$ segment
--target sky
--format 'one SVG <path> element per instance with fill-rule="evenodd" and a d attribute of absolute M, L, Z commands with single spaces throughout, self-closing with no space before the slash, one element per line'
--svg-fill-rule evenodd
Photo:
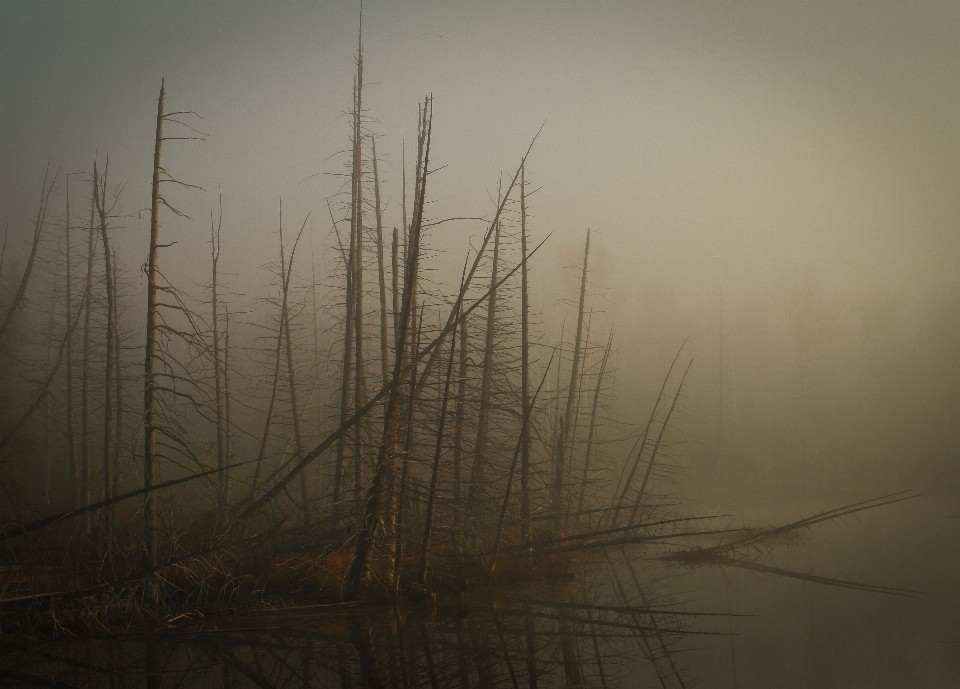
<path fill-rule="evenodd" d="M 533 238 L 551 235 L 533 279 L 540 311 L 550 314 L 574 294 L 578 258 L 587 227 L 594 231 L 591 295 L 628 350 L 646 337 L 661 374 L 684 337 L 703 368 L 722 366 L 722 337 L 742 313 L 764 312 L 776 334 L 763 341 L 783 345 L 791 295 L 814 283 L 842 318 L 866 318 L 860 305 L 886 299 L 915 315 L 931 294 L 958 294 L 960 203 L 960 7 L 957 3 L 849 2 L 369 2 L 363 3 L 364 98 L 368 129 L 378 135 L 388 226 L 400 223 L 402 146 L 414 147 L 418 104 L 427 93 L 434 97 L 432 212 L 436 218 L 491 216 L 501 177 L 509 178 L 535 134 L 543 127 L 527 164 Z M 326 201 L 341 189 L 360 9 L 357 2 L 0 2 L 0 222 L 10 225 L 10 253 L 23 255 L 45 165 L 76 174 L 110 155 L 110 178 L 124 185 L 115 240 L 133 274 L 146 252 L 153 132 L 160 79 L 166 79 L 168 109 L 194 111 L 203 119 L 187 119 L 206 140 L 168 143 L 163 162 L 175 177 L 207 191 L 173 191 L 170 199 L 192 219 L 164 218 L 164 236 L 178 242 L 168 268 L 180 280 L 202 285 L 207 275 L 209 215 L 223 198 L 223 263 L 237 292 L 264 283 L 261 268 L 276 255 L 276 227 L 281 196 L 285 229 L 295 229 L 309 213 L 305 244 L 319 256 L 332 247 Z M 459 262 L 481 223 L 464 221 L 440 225 L 432 241 Z M 720 419 L 732 385 L 721 371 L 716 382 Z M 627 353 L 621 363 L 628 378 L 642 366 Z M 727 343 L 749 339 L 749 324 L 727 335 Z"/>

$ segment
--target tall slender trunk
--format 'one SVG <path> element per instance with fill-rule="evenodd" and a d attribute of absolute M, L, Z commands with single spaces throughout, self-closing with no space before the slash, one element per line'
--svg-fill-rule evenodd
<path fill-rule="evenodd" d="M 354 234 L 351 229 L 349 249 L 345 262 L 346 274 L 345 312 L 343 359 L 341 374 L 341 392 L 339 425 L 343 426 L 350 416 L 350 389 L 352 378 L 353 354 L 354 302 L 354 271 L 353 267 L 355 247 L 354 240 Z M 338 510 L 342 495 L 345 476 L 345 453 L 347 434 L 341 434 L 337 442 L 333 497 L 334 510 Z"/>
<path fill-rule="evenodd" d="M 436 447 L 433 462 L 426 514 L 423 540 L 421 548 L 421 557 L 419 575 L 420 583 L 425 587 L 427 582 L 428 556 L 437 491 L 443 436 L 447 413 L 451 379 L 457 344 L 456 331 L 454 331 L 451 341 L 451 346 L 444 386 L 440 416 L 438 424 Z"/>
<path fill-rule="evenodd" d="M 460 322 L 460 342 L 457 397 L 455 413 L 454 444 L 454 459 L 453 463 L 455 516 L 454 533 L 456 540 L 456 547 L 458 551 L 462 545 L 459 535 L 461 531 L 461 521 L 463 516 L 462 501 L 462 473 L 465 454 L 463 445 L 466 410 L 466 395 L 468 360 L 468 321 L 464 317 Z"/>
<path fill-rule="evenodd" d="M 45 508 L 50 506 L 50 498 L 52 466 L 52 446 L 50 396 L 45 394 L 43 401 L 43 452 L 44 462 L 43 485 L 43 504 Z M 44 372 L 45 377 L 49 377 L 51 372 L 52 356 L 55 338 L 54 333 L 56 324 L 55 319 L 59 285 L 59 255 L 54 272 L 53 289 L 51 295 L 51 306 L 48 318 Z M 69 314 L 65 325 L 69 331 Z"/>
<path fill-rule="evenodd" d="M 521 209 L 521 257 L 522 261 L 521 276 L 521 411 L 523 418 L 527 418 L 529 411 L 529 306 L 527 252 L 526 208 L 525 193 L 525 165 L 521 165 L 521 182 L 520 187 Z M 521 429 L 521 524 L 523 544 L 530 541 L 530 514 L 529 475 L 530 437 L 528 424 L 524 423 Z"/>
<path fill-rule="evenodd" d="M 402 246 L 404 250 L 404 262 L 407 258 L 408 236 L 409 225 L 408 223 L 407 204 L 406 170 L 405 165 L 405 140 L 402 144 L 402 217 L 403 223 Z"/>
<path fill-rule="evenodd" d="M 87 266 L 85 286 L 86 296 L 84 319 L 83 350 L 81 377 L 81 460 L 79 494 L 77 498 L 78 505 L 84 505 L 90 502 L 90 439 L 91 431 L 90 374 L 92 350 L 91 339 L 91 323 L 93 304 L 93 270 L 95 246 L 95 218 L 97 187 L 96 177 L 93 178 L 88 239 Z M 89 524 L 89 518 L 84 516 L 85 530 Z"/>
<path fill-rule="evenodd" d="M 497 299 L 497 290 L 501 228 L 500 223 L 496 224 L 494 239 L 493 262 L 488 300 L 487 317 L 479 407 L 478 427 L 468 495 L 468 514 L 472 520 L 485 493 L 485 472 L 487 435 L 491 402 L 491 391 Z"/>
<path fill-rule="evenodd" d="M 226 514 L 225 488 L 226 482 L 223 470 L 226 465 L 226 447 L 224 421 L 222 373 L 220 356 L 219 317 L 218 290 L 218 265 L 220 250 L 220 230 L 222 226 L 222 196 L 218 226 L 214 229 L 212 211 L 211 215 L 211 269 L 212 273 L 211 296 L 211 309 L 213 336 L 212 344 L 214 369 L 217 455 L 217 468 L 222 472 L 218 476 L 219 485 L 218 496 L 218 518 L 225 518 Z"/>
<path fill-rule="evenodd" d="M 373 160 L 376 226 L 378 271 L 380 304 L 380 335 L 382 378 L 382 386 L 386 385 L 388 381 L 388 332 L 387 328 L 388 318 L 386 289 L 384 245 L 382 226 L 382 211 L 375 138 L 371 137 Z"/>
<path fill-rule="evenodd" d="M 391 471 L 396 452 L 395 444 L 397 435 L 399 396 L 406 360 L 406 341 L 411 309 L 418 276 L 420 239 L 429 155 L 432 108 L 427 113 L 430 100 L 425 99 L 420 126 L 423 155 L 421 165 L 418 159 L 418 167 L 423 169 L 422 180 L 417 191 L 414 216 L 410 234 L 410 245 L 407 255 L 403 301 L 399 331 L 397 335 L 397 351 L 389 399 L 384 414 L 384 431 L 378 450 L 377 464 L 365 506 L 363 518 L 359 526 L 356 554 L 349 575 L 347 586 L 347 596 L 352 599 L 359 594 L 361 582 L 366 571 L 376 529 L 380 516 L 380 508 L 387 477 Z"/>
<path fill-rule="evenodd" d="M 573 418 L 573 408 L 578 386 L 578 380 L 580 373 L 581 343 L 585 300 L 590 238 L 590 231 L 588 228 L 585 247 L 581 281 L 578 317 L 570 379 L 557 456 L 557 485 L 555 485 L 555 499 L 558 523 L 562 522 L 564 483 L 564 471 L 566 460 L 566 441 L 569 437 Z"/>
<path fill-rule="evenodd" d="M 113 478 L 112 455 L 113 451 L 114 375 L 115 331 L 114 327 L 115 311 L 113 280 L 112 252 L 110 247 L 107 226 L 108 210 L 105 205 L 106 185 L 109 161 L 107 161 L 103 178 L 98 178 L 96 161 L 94 165 L 94 191 L 99 219 L 99 227 L 104 255 L 104 268 L 107 302 L 104 410 L 104 423 L 102 457 L 103 473 L 103 499 L 108 500 L 113 497 Z M 113 522 L 113 508 L 106 508 L 104 512 L 103 523 L 108 542 L 112 534 Z M 99 193 L 96 191 L 99 182 Z"/>
<path fill-rule="evenodd" d="M 363 339 L 363 240 L 362 171 L 362 100 L 363 78 L 362 43 L 358 49 L 354 120 L 352 180 L 353 184 L 351 222 L 351 231 L 355 238 L 354 248 L 355 254 L 353 263 L 354 273 L 354 353 L 355 357 L 354 376 L 354 410 L 363 407 L 365 395 L 365 381 Z M 361 500 L 363 488 L 363 454 L 362 450 L 363 424 L 358 422 L 354 430 L 354 495 L 358 513 L 362 509 Z"/>
<path fill-rule="evenodd" d="M 398 231 L 395 226 L 393 229 L 391 262 L 392 272 L 392 302 L 393 324 L 393 340 L 396 341 L 396 334 L 399 329 L 400 291 L 399 286 L 400 281 L 399 272 L 399 240 Z"/>
<path fill-rule="evenodd" d="M 577 514 L 582 514 L 585 502 L 585 497 L 589 474 L 590 463 L 596 425 L 596 420 L 599 398 L 602 387 L 603 378 L 611 350 L 613 338 L 613 330 L 609 335 L 602 360 L 594 392 L 589 429 L 584 460 L 584 466 L 580 492 L 577 509 Z"/>
<path fill-rule="evenodd" d="M 73 382 L 73 352 L 72 329 L 68 327 L 72 319 L 72 268 L 70 222 L 69 187 L 69 175 L 66 175 L 66 222 L 65 226 L 66 260 L 66 266 L 65 321 L 67 325 L 66 348 L 66 422 L 68 463 L 71 477 L 71 484 L 73 507 L 76 508 L 80 506 L 77 502 L 80 478 L 76 452 L 74 395 Z"/>
<path fill-rule="evenodd" d="M 587 361 L 590 349 L 590 338 L 593 312 L 591 311 L 587 323 L 582 350 L 580 366 L 580 373 L 578 377 L 577 390 L 570 425 L 569 437 L 566 444 L 567 454 L 566 474 L 569 478 L 571 495 L 573 490 L 572 485 L 574 473 L 574 464 L 576 452 L 577 435 L 580 428 L 580 416 L 582 395 L 585 376 L 584 372 L 588 367 Z M 569 519 L 573 501 L 572 497 L 567 500 L 565 508 L 565 520 Z"/>
<path fill-rule="evenodd" d="M 492 548 L 487 573 L 487 579 L 492 575 L 496 563 L 498 548 L 500 541 L 510 496 L 513 477 L 522 446 L 523 430 L 528 426 L 532 407 L 536 405 L 536 401 L 549 372 L 552 361 L 552 357 L 533 396 L 532 404 L 525 412 L 521 424 L 521 434 L 517 441 L 510 468 L 507 475 L 507 481 Z"/>
<path fill-rule="evenodd" d="M 34 232 L 31 248 L 27 263 L 16 293 L 0 326 L 0 343 L 2 343 L 5 336 L 9 331 L 8 329 L 12 324 L 15 314 L 23 302 L 32 272 L 39 246 L 50 196 L 53 190 L 56 180 L 56 174 L 48 187 L 47 182 L 49 170 L 48 166 L 41 189 L 40 200 L 37 217 L 35 221 Z M 5 254 L 6 239 L 5 235 L 3 250 Z"/>
<path fill-rule="evenodd" d="M 300 418 L 296 384 L 296 378 L 292 348 L 289 307 L 289 292 L 292 275 L 292 268 L 296 247 L 295 243 L 285 269 L 282 232 L 282 226 L 280 232 L 281 258 L 281 269 L 283 273 L 283 293 L 281 315 L 281 326 L 284 332 L 288 386 L 293 424 L 296 449 L 295 462 L 304 456 L 304 451 L 300 426 Z M 301 499 L 301 516 L 304 526 L 309 522 L 309 491 L 305 472 L 301 472 L 300 477 Z"/>
<path fill-rule="evenodd" d="M 150 245 L 147 269 L 148 286 L 147 293 L 147 312 L 144 378 L 144 488 L 151 488 L 156 482 L 156 441 L 155 398 L 156 392 L 155 369 L 157 354 L 157 287 L 159 236 L 159 224 L 161 157 L 163 134 L 165 83 L 162 79 L 158 103 L 151 200 L 151 226 Z M 149 569 L 156 567 L 158 551 L 156 524 L 156 499 L 153 491 L 145 495 L 144 512 L 145 566 Z M 155 595 L 155 591 L 149 590 L 150 595 Z"/>
<path fill-rule="evenodd" d="M 415 418 L 415 395 L 417 379 L 417 355 L 420 345 L 420 336 L 422 332 L 422 311 L 418 322 L 416 304 L 414 301 L 411 307 L 411 322 L 419 325 L 410 333 L 411 367 L 406 413 L 406 431 L 401 453 L 402 458 L 402 467 L 399 487 L 396 498 L 396 522 L 394 532 L 393 596 L 396 600 L 400 588 L 403 557 L 403 538 L 406 504 L 406 493 L 411 461 L 413 433 Z"/>
<path fill-rule="evenodd" d="M 229 381 L 229 312 L 228 305 L 224 304 L 225 325 L 223 359 L 223 380 L 225 411 L 225 421 L 224 425 L 226 450 L 226 459 L 228 467 L 233 464 L 233 454 L 231 428 L 231 411 Z M 224 471 L 222 499 L 223 505 L 229 505 L 230 493 L 230 469 Z"/>
<path fill-rule="evenodd" d="M 250 489 L 249 502 L 253 503 L 259 485 L 259 481 L 266 456 L 267 446 L 270 434 L 279 386 L 281 368 L 283 339 L 285 334 L 282 320 L 278 327 L 277 340 L 274 352 L 274 370 L 270 401 L 268 405 L 266 418 L 257 459 L 254 469 L 254 474 Z"/>
<path fill-rule="evenodd" d="M 114 434 L 113 472 L 112 485 L 114 494 L 119 493 L 120 469 L 120 460 L 122 456 L 123 398 L 121 347 L 121 343 L 119 319 L 119 289 L 117 279 L 118 265 L 116 248 L 113 248 L 112 274 L 111 285 L 113 290 L 114 312 L 113 326 L 114 330 L 114 375 L 115 413 Z"/>

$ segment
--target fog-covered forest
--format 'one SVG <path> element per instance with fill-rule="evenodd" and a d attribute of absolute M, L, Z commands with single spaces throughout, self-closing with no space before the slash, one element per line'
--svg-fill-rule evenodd
<path fill-rule="evenodd" d="M 665 566 L 777 578 L 883 598 L 943 591 L 956 576 L 949 553 L 883 580 L 815 557 L 786 565 L 775 559 L 782 548 L 834 552 L 809 534 L 898 509 L 881 539 L 890 553 L 955 526 L 960 490 L 960 313 L 957 88 L 959 14 L 946 7 L 816 5 L 788 8 L 733 2 L 687 11 L 670 4 L 412 6 L 405 11 L 376 3 L 224 7 L 6 3 L 1 31 L 0 272 L 0 621 L 5 641 L 122 638 L 125 645 L 88 650 L 85 664 L 133 658 L 149 687 L 175 668 L 185 682 L 268 686 L 335 683 L 488 686 L 551 673 L 558 686 L 606 686 L 615 657 L 627 686 L 637 657 L 660 686 L 685 686 L 687 636 L 730 633 L 688 622 Z M 203 643 L 203 635 L 266 614 L 284 615 L 278 650 L 267 664 L 244 630 Z M 12 649 L 0 673 L 23 683 L 107 681 L 66 675 Z M 183 660 L 205 643 L 213 644 L 201 671 Z M 597 628 L 628 630 L 632 653 Z M 868 534 L 862 562 L 884 567 Z M 310 627 L 308 651 L 288 631 Z M 727 590 L 722 615 L 740 615 Z M 334 617 L 298 617 L 310 605 Z M 929 661 L 946 678 L 954 664 Z M 927 666 L 904 660 L 907 675 Z M 469 651 L 476 666 L 453 663 Z"/>

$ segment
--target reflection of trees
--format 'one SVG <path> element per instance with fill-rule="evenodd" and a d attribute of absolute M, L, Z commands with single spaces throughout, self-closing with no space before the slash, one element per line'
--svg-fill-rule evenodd
<path fill-rule="evenodd" d="M 712 633 L 694 628 L 694 616 L 655 594 L 658 584 L 625 549 L 605 551 L 600 567 L 590 567 L 574 580 L 530 589 L 492 590 L 469 596 L 452 594 L 429 608 L 406 609 L 345 606 L 307 606 L 205 622 L 201 617 L 185 617 L 143 634 L 131 631 L 115 640 L 96 639 L 6 648 L 0 667 L 4 677 L 39 686 L 292 687 L 488 687 L 617 686 L 630 663 L 630 684 L 684 687 L 681 641 L 690 634 Z M 639 682 L 636 675 L 638 660 L 645 676 Z"/>

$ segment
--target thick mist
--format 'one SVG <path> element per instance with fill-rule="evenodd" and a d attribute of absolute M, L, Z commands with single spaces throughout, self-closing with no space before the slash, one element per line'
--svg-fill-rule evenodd
<path fill-rule="evenodd" d="M 0 513 L 11 526 L 142 486 L 145 310 L 158 94 L 163 79 L 167 114 L 160 208 L 162 284 L 177 308 L 162 315 L 169 437 L 160 444 L 161 482 L 221 467 L 235 457 L 234 487 L 217 496 L 196 483 L 159 506 L 171 554 L 207 546 L 208 529 L 279 533 L 301 517 L 303 530 L 327 528 L 337 546 L 311 546 L 324 574 L 311 574 L 325 592 L 355 577 L 343 547 L 363 549 L 365 516 L 371 533 L 403 525 L 405 470 L 383 470 L 387 518 L 364 503 L 366 486 L 378 485 L 408 266 L 415 265 L 409 349 L 439 338 L 435 361 L 417 388 L 417 366 L 396 407 L 409 416 L 403 455 L 420 458 L 411 463 L 409 523 L 426 526 L 414 601 L 438 595 L 427 587 L 427 554 L 478 552 L 489 585 L 502 535 L 526 545 L 566 538 L 569 524 L 530 525 L 530 505 L 520 501 L 520 478 L 512 481 L 529 424 L 534 448 L 522 500 L 572 504 L 596 484 L 614 506 L 636 442 L 641 454 L 657 443 L 629 522 L 642 518 L 719 517 L 719 530 L 784 523 L 854 502 L 914 490 L 913 497 L 872 522 L 864 515 L 847 537 L 819 531 L 765 554 L 755 572 L 702 567 L 664 575 L 664 601 L 694 589 L 704 610 L 772 616 L 755 627 L 740 619 L 720 630 L 741 640 L 708 649 L 672 673 L 723 677 L 723 687 L 778 685 L 777 667 L 797 663 L 795 686 L 871 686 L 875 652 L 890 659 L 899 685 L 952 680 L 960 674 L 941 647 L 957 643 L 957 625 L 934 620 L 939 609 L 957 610 L 955 536 L 960 511 L 960 9 L 948 3 L 0 3 L 0 315 L 11 313 L 0 337 Z M 931 595 L 917 606 L 798 594 L 769 568 L 885 584 L 898 595 Z M 88 363 L 90 485 L 81 496 L 64 426 L 67 365 L 78 382 Z M 320 461 L 270 496 L 277 503 L 240 526 L 256 498 L 384 387 L 383 405 Z M 520 404 L 522 253 L 539 247 L 529 262 L 530 396 L 544 377 L 528 420 Z M 212 251 L 217 252 L 217 342 L 229 331 L 228 362 L 211 363 Z M 410 245 L 417 216 L 418 152 L 430 151 L 418 262 Z M 91 203 L 92 170 L 107 176 L 99 191 L 117 275 L 105 276 L 99 207 Z M 66 364 L 65 226 L 71 226 L 73 352 Z M 464 303 L 480 307 L 444 330 L 470 263 L 485 246 Z M 408 625 L 380 620 L 355 634 L 358 675 L 365 665 L 363 639 Z M 108 534 L 136 535 L 140 508 L 119 509 Z M 402 535 L 372 558 L 395 559 L 394 605 L 401 589 Z M 580 380 L 572 374 L 587 234 Z M 444 585 L 463 593 L 480 579 L 445 563 Z M 510 608 L 492 601 L 478 626 L 499 632 L 506 666 L 511 665 L 496 610 Z M 83 516 L 82 535 L 62 537 L 80 549 L 100 538 L 96 520 Z M 117 455 L 111 486 L 98 460 L 111 442 Z M 556 608 L 566 683 L 577 683 Z M 94 243 L 88 290 L 97 295 L 84 315 L 88 242 Z M 494 276 L 516 270 L 499 288 L 494 309 L 486 291 Z M 335 469 L 332 452 L 355 453 L 355 469 Z M 212 415 L 232 414 L 227 449 Z M 477 506 L 477 536 L 457 505 Z M 362 106 L 357 112 L 358 46 L 362 43 Z M 608 572 L 632 573 L 626 550 Z M 189 572 L 189 581 L 220 582 L 214 574 Z M 33 266 L 26 292 L 17 297 L 26 266 Z M 439 531 L 430 545 L 435 496 Z"/>

